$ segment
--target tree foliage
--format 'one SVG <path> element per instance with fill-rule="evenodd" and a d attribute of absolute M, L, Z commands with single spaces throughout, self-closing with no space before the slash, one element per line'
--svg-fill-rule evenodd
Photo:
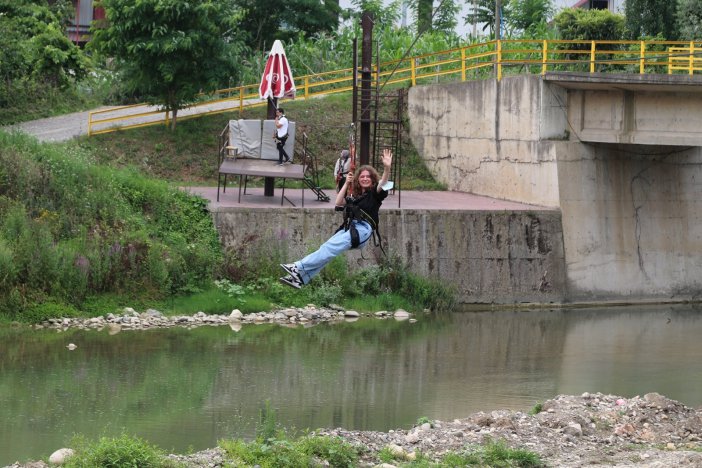
<path fill-rule="evenodd" d="M 638 39 L 643 37 L 660 35 L 669 40 L 677 39 L 676 22 L 676 12 L 678 0 L 626 0 L 625 5 L 626 28 L 631 39 Z"/>
<path fill-rule="evenodd" d="M 509 0 L 509 14 L 506 19 L 511 31 L 515 31 L 528 33 L 536 30 L 541 26 L 546 24 L 550 18 L 553 12 L 553 4 L 552 0 Z"/>
<path fill-rule="evenodd" d="M 455 34 L 455 28 L 457 24 L 457 15 L 460 10 L 460 5 L 454 0 L 409 0 L 407 3 L 408 7 L 412 9 L 417 32 L 436 31 L 441 31 L 447 33 Z"/>
<path fill-rule="evenodd" d="M 333 31 L 337 28 L 340 9 L 337 1 L 301 0 L 233 0 L 233 5 L 241 11 L 241 16 L 237 23 L 237 28 L 245 32 L 247 45 L 256 51 L 266 50 L 270 48 L 275 39 L 286 41 L 301 34 L 306 37 L 316 33 Z"/>
<path fill-rule="evenodd" d="M 72 8 L 69 0 L 59 0 L 51 6 L 44 0 L 0 0 L 0 122 L 8 124 L 34 116 L 44 116 L 51 111 L 51 107 L 65 95 L 70 94 L 75 84 L 87 77 L 91 67 L 90 61 L 81 50 L 69 40 L 65 33 L 65 27 Z"/>
<path fill-rule="evenodd" d="M 624 33 L 624 17 L 618 14 L 614 14 L 608 10 L 586 10 L 578 8 L 569 8 L 561 11 L 554 19 L 559 34 L 562 39 L 571 40 L 620 40 Z"/>
<path fill-rule="evenodd" d="M 698 0 L 678 0 L 677 19 L 677 29 L 679 32 L 680 39 L 689 40 L 702 40 L 702 1 Z"/>
<path fill-rule="evenodd" d="M 465 24 L 470 25 L 474 24 L 483 25 L 482 30 L 484 33 L 487 29 L 492 37 L 495 35 L 495 0 L 477 0 L 475 3 L 475 8 L 471 7 L 468 14 L 464 18 Z M 503 21 L 509 16 L 510 9 L 510 5 L 508 1 L 505 0 L 502 2 L 501 17 Z"/>
<path fill-rule="evenodd" d="M 239 41 L 232 33 L 237 16 L 229 3 L 215 0 L 102 0 L 106 15 L 106 23 L 93 28 L 94 36 L 90 46 L 107 57 L 113 58 L 126 86 L 151 104 L 162 105 L 164 109 L 173 112 L 172 129 L 176 124 L 178 110 L 195 100 L 199 92 L 223 87 L 236 73 L 236 54 L 242 49 Z"/>
<path fill-rule="evenodd" d="M 46 1 L 16 0 L 0 0 L 0 77 L 6 86 L 13 81 L 30 78 L 49 85 L 63 87 L 84 77 L 89 72 L 89 62 L 80 49 L 69 40 L 65 33 L 66 17 L 69 13 L 64 1 L 58 2 L 51 9 Z"/>
<path fill-rule="evenodd" d="M 400 0 L 392 0 L 386 6 L 382 0 L 352 0 L 353 8 L 349 10 L 352 28 L 360 26 L 360 19 L 363 12 L 367 12 L 373 17 L 375 26 L 381 28 L 390 27 L 396 23 L 400 17 Z"/>

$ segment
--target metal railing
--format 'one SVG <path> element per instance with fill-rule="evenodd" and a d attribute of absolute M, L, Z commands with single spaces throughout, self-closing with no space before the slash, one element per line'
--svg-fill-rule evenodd
<path fill-rule="evenodd" d="M 374 67 L 373 76 L 383 86 L 402 86 L 472 80 L 493 77 L 500 81 L 505 74 L 544 74 L 548 71 L 571 71 L 592 73 L 671 74 L 695 75 L 702 72 L 702 41 L 598 41 L 515 39 L 471 44 L 458 48 L 380 63 L 379 67 Z M 97 111 L 89 113 L 88 134 L 91 135 L 157 124 L 169 124 L 172 115 L 154 106 L 131 105 Z M 200 97 L 200 101 L 178 112 L 178 120 L 236 111 L 240 113 L 246 108 L 266 105 L 258 97 L 258 83 L 219 90 Z M 337 70 L 296 77 L 298 91 L 297 98 L 308 99 L 316 96 L 347 92 L 352 89 L 353 68 Z"/>

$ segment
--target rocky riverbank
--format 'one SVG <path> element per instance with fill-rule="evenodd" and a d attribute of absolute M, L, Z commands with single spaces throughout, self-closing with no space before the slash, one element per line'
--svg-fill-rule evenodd
<path fill-rule="evenodd" d="M 652 467 L 661 468 L 684 467 L 702 467 L 702 412 L 688 407 L 655 393 L 627 399 L 619 396 L 587 393 L 579 396 L 561 395 L 542 404 L 541 411 L 534 415 L 511 411 L 479 412 L 463 419 L 427 423 L 409 430 L 399 430 L 387 432 L 353 431 L 342 429 L 320 430 L 316 434 L 338 436 L 362 449 L 361 467 L 381 466 L 388 468 L 393 465 L 381 465 L 377 454 L 388 446 L 399 460 L 411 460 L 420 452 L 438 461 L 443 453 L 450 451 L 457 452 L 488 441 L 504 441 L 508 446 L 525 449 L 537 453 L 547 467 Z M 218 448 L 187 456 L 171 456 L 191 467 L 224 467 L 224 455 Z"/>
<path fill-rule="evenodd" d="M 562 395 L 543 403 L 541 411 L 536 414 L 500 410 L 487 413 L 481 412 L 462 419 L 426 423 L 408 430 L 382 432 L 327 429 L 316 431 L 320 435 L 338 436 L 361 449 L 362 456 L 359 467 L 381 466 L 388 468 L 395 465 L 381 464 L 377 454 L 387 446 L 396 455 L 396 459 L 410 461 L 418 452 L 437 460 L 448 451 L 458 451 L 489 441 L 504 441 L 508 446 L 525 449 L 537 453 L 547 467 L 579 467 L 594 466 L 617 467 L 654 467 L 661 468 L 702 466 L 702 412 L 688 407 L 655 393 L 627 399 L 619 396 L 587 393 L 579 396 Z M 213 468 L 226 466 L 224 454 L 218 447 L 188 455 L 169 455 L 172 459 L 194 468 Z M 24 464 L 17 463 L 5 468 L 43 468 L 48 466 L 43 461 Z"/>
<path fill-rule="evenodd" d="M 235 308 L 229 315 L 221 314 L 207 314 L 203 312 L 198 312 L 192 316 L 188 315 L 165 316 L 158 310 L 150 309 L 140 313 L 131 308 L 126 308 L 119 314 L 110 313 L 105 315 L 91 318 L 61 318 L 49 319 L 36 325 L 36 329 L 47 328 L 65 330 L 72 328 L 101 330 L 107 328 L 110 333 L 117 333 L 124 330 L 142 330 L 154 328 L 179 327 L 192 328 L 202 326 L 218 326 L 227 325 L 236 330 L 247 324 L 275 323 L 283 325 L 308 325 L 325 322 L 357 320 L 362 314 L 352 310 L 346 310 L 338 306 L 331 306 L 327 308 L 318 308 L 312 304 L 302 308 L 286 308 L 268 312 L 245 314 Z M 374 312 L 373 316 L 380 319 L 392 317 L 397 320 L 407 320 L 414 321 L 406 310 L 399 309 L 393 312 L 383 311 Z"/>

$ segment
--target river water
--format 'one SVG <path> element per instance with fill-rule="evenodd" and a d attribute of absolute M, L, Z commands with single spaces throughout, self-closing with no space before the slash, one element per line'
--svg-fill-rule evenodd
<path fill-rule="evenodd" d="M 237 332 L 227 326 L 123 332 L 111 336 L 107 331 L 65 331 L 0 328 L 0 465 L 47 456 L 60 447 L 69 446 L 74 433 L 91 437 L 135 434 L 174 454 L 214 447 L 220 438 L 254 437 L 261 409 L 268 403 L 282 426 L 299 429 L 325 427 L 382 430 L 411 427 L 420 417 L 449 420 L 479 411 L 510 409 L 526 411 L 556 394 L 609 393 L 630 397 L 656 391 L 690 406 L 702 406 L 702 308 L 698 306 L 632 306 L 611 308 L 464 312 L 419 316 L 417 322 L 368 319 L 332 325 L 291 328 L 275 325 L 247 325 Z M 73 352 L 65 347 L 71 342 L 78 346 Z"/>

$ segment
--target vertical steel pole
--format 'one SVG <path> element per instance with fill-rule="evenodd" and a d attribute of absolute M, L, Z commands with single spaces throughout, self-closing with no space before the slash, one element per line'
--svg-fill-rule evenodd
<path fill-rule="evenodd" d="M 277 98 L 269 98 L 267 105 L 267 119 L 270 120 L 275 119 L 276 115 L 277 103 Z M 264 177 L 264 196 L 274 196 L 274 188 L 275 178 L 271 177 Z M 273 136 L 269 134 L 270 135 L 264 135 L 263 138 L 270 138 Z"/>
<path fill-rule="evenodd" d="M 500 69 L 499 71 L 500 64 L 498 63 L 501 59 L 498 52 L 501 36 L 501 0 L 495 0 L 495 14 L 494 12 L 495 19 L 494 31 L 495 45 L 495 50 L 496 50 L 494 67 L 495 75 L 499 81 Z"/>
<path fill-rule="evenodd" d="M 360 164 L 368 164 L 370 159 L 370 109 L 372 100 L 371 95 L 372 63 L 372 35 L 373 21 L 370 12 L 364 12 L 361 19 L 362 27 L 362 31 L 361 84 L 361 108 L 360 131 Z"/>

